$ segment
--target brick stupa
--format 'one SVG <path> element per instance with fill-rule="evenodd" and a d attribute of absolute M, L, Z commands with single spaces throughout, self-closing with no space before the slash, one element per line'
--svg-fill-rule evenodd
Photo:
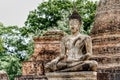
<path fill-rule="evenodd" d="M 99 65 L 98 67 L 98 71 L 105 72 L 119 72 L 120 70 L 120 0 L 100 0 L 100 1 L 97 8 L 97 13 L 96 11 L 94 26 L 91 32 L 92 41 L 93 45 L 93 49 L 94 59 L 98 61 Z"/>

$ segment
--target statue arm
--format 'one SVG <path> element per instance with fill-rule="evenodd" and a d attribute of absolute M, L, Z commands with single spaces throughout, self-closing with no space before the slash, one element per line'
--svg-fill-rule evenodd
<path fill-rule="evenodd" d="M 64 37 L 61 42 L 61 47 L 60 51 L 61 51 L 60 55 L 51 62 L 56 62 L 56 63 L 63 59 L 64 59 L 66 51 L 65 45 L 64 42 Z"/>
<path fill-rule="evenodd" d="M 45 67 L 48 68 L 51 66 L 56 65 L 60 60 L 64 59 L 65 55 L 65 49 L 64 40 L 62 40 L 61 43 L 61 51 L 60 55 L 51 61 L 52 62 L 47 63 Z"/>
<path fill-rule="evenodd" d="M 92 53 L 92 44 L 91 37 L 86 37 L 85 42 L 85 46 L 86 50 L 85 48 L 86 52 L 87 53 L 83 54 L 83 55 L 80 59 L 80 60 L 84 60 L 82 61 L 87 60 L 91 57 Z"/>
<path fill-rule="evenodd" d="M 63 59 L 65 57 L 66 53 L 66 49 L 64 39 L 64 37 L 61 42 L 61 50 L 60 48 L 61 52 L 60 55 L 60 59 Z"/>

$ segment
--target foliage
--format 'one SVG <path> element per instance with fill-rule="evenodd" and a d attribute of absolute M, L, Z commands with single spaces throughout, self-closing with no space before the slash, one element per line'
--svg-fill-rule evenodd
<path fill-rule="evenodd" d="M 73 2 L 70 0 L 49 0 L 48 2 L 44 2 L 40 4 L 37 8 L 37 9 L 34 10 L 30 12 L 27 19 L 25 23 L 30 32 L 36 35 L 40 35 L 45 31 L 49 29 L 60 29 L 66 31 L 67 33 L 69 32 L 68 25 L 68 16 L 72 13 L 73 9 Z M 93 2 L 88 0 L 76 0 L 76 2 L 75 3 L 78 11 L 82 17 L 83 19 L 83 31 L 87 31 L 90 30 L 90 26 L 92 25 L 94 18 L 94 16 L 96 8 L 96 3 Z"/>
<path fill-rule="evenodd" d="M 31 37 L 25 36 L 24 37 L 22 33 L 25 32 L 21 30 L 25 27 L 21 28 L 16 27 L 18 26 L 9 26 L 7 27 L 2 27 L 0 32 L 1 36 L 2 40 L 3 38 L 4 43 L 3 43 L 5 51 L 8 51 L 5 53 L 11 54 L 15 54 L 15 52 L 18 56 L 19 54 L 19 57 L 21 60 L 24 59 L 27 54 L 25 54 L 29 51 L 26 51 L 30 49 L 27 49 L 31 46 L 28 46 L 30 43 L 29 44 L 30 38 Z"/>
<path fill-rule="evenodd" d="M 14 80 L 13 79 L 15 75 L 20 75 L 21 73 L 21 62 L 28 59 L 28 58 L 33 52 L 32 42 L 30 38 L 31 37 L 25 36 L 23 36 L 24 31 L 23 30 L 24 26 L 23 28 L 19 28 L 16 26 L 9 26 L 7 27 L 3 25 L 0 25 L 0 70 L 5 70 L 8 74 L 10 76 L 10 80 Z"/>
<path fill-rule="evenodd" d="M 3 42 L 1 38 L 0 39 L 0 52 L 4 50 L 3 47 Z"/>
<path fill-rule="evenodd" d="M 13 55 L 7 54 L 3 53 L 5 54 L 0 55 L 0 63 L 1 67 L 0 65 L 0 70 L 3 70 L 7 72 L 9 76 L 10 80 L 14 80 L 14 76 L 16 75 L 20 75 L 21 73 L 21 63 L 19 59 L 20 58 L 17 58 L 15 54 Z"/>

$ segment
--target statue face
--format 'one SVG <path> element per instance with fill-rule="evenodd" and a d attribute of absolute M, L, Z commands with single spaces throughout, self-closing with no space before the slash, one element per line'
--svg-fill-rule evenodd
<path fill-rule="evenodd" d="M 79 31 L 80 26 L 80 22 L 76 19 L 71 19 L 69 22 L 69 26 L 71 31 L 73 34 Z"/>

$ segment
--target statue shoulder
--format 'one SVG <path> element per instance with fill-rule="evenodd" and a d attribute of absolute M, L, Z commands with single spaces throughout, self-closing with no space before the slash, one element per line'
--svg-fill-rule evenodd
<path fill-rule="evenodd" d="M 68 35 L 67 35 L 62 38 L 62 42 L 64 42 L 68 40 L 70 36 Z"/>
<path fill-rule="evenodd" d="M 91 40 L 91 37 L 89 35 L 85 35 L 85 41 L 89 42 L 93 42 Z"/>
<path fill-rule="evenodd" d="M 88 35 L 82 34 L 80 34 L 80 37 L 83 37 L 85 39 L 90 39 L 92 38 Z"/>

